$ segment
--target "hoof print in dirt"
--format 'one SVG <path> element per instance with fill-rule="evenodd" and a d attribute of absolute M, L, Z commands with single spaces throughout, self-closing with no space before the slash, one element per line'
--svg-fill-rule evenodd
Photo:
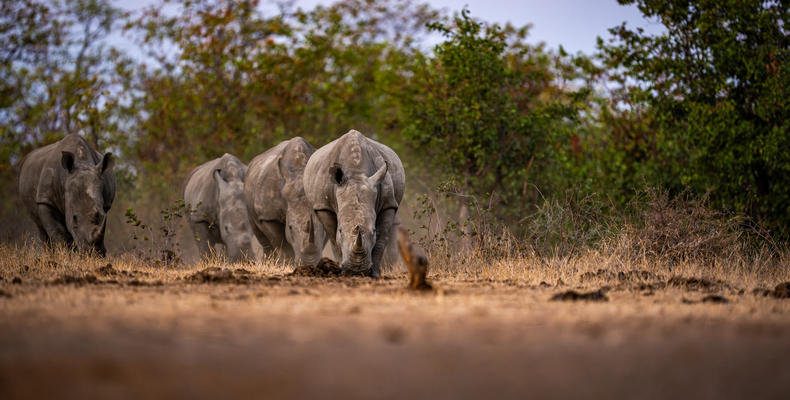
<path fill-rule="evenodd" d="M 198 283 L 248 283 L 251 279 L 251 272 L 243 269 L 236 269 L 234 272 L 226 268 L 212 267 L 208 267 L 203 269 L 185 277 L 184 279 L 189 282 Z"/>
<path fill-rule="evenodd" d="M 328 258 L 322 258 L 317 265 L 303 265 L 297 266 L 291 274 L 295 276 L 329 277 L 342 275 L 342 271 L 338 263 Z"/>
<path fill-rule="evenodd" d="M 549 300 L 554 301 L 585 301 L 604 302 L 609 300 L 604 291 L 599 289 L 600 290 L 589 292 L 585 292 L 581 293 L 573 290 L 569 290 L 555 295 Z"/>
<path fill-rule="evenodd" d="M 3 291 L 5 290 L 0 289 L 0 298 L 11 298 L 13 297 L 10 293 Z"/>
<path fill-rule="evenodd" d="M 23 283 L 20 277 L 14 277 L 12 280 L 12 284 L 16 284 L 15 285 Z"/>

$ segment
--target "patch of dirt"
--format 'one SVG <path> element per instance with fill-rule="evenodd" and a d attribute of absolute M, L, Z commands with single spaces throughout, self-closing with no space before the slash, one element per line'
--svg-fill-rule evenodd
<path fill-rule="evenodd" d="M 151 282 L 145 281 L 141 281 L 137 279 L 134 279 L 130 281 L 129 280 L 128 285 L 133 286 L 163 286 L 164 284 L 163 282 L 159 280 Z"/>
<path fill-rule="evenodd" d="M 598 270 L 594 272 L 590 271 L 580 274 L 580 280 L 584 282 L 596 279 L 613 280 L 615 276 L 614 272 L 602 269 L 598 269 Z"/>
<path fill-rule="evenodd" d="M 119 271 L 113 268 L 112 264 L 109 263 L 104 266 L 95 269 L 96 274 L 100 276 L 115 276 L 120 275 Z"/>
<path fill-rule="evenodd" d="M 707 295 L 700 300 L 704 303 L 710 303 L 725 304 L 729 303 L 729 301 L 726 297 L 719 295 Z"/>
<path fill-rule="evenodd" d="M 386 326 L 382 328 L 382 335 L 386 342 L 394 344 L 399 344 L 403 342 L 406 336 L 405 332 L 402 328 L 395 326 Z"/>
<path fill-rule="evenodd" d="M 690 291 L 706 290 L 707 291 L 725 288 L 731 288 L 730 285 L 723 281 L 713 281 L 703 278 L 695 278 L 693 277 L 689 278 L 681 276 L 673 276 L 667 281 L 667 285 L 683 288 Z"/>
<path fill-rule="evenodd" d="M 184 277 L 184 281 L 195 283 L 250 283 L 252 280 L 252 272 L 239 268 L 233 271 L 227 268 L 212 267 L 208 267 L 204 269 Z"/>
<path fill-rule="evenodd" d="M 637 288 L 641 291 L 646 291 L 644 290 L 651 291 L 665 289 L 667 285 L 665 282 L 655 282 L 651 283 L 641 283 Z"/>
<path fill-rule="evenodd" d="M 702 298 L 698 301 L 686 299 L 687 298 L 682 298 L 682 303 L 687 304 L 709 303 L 718 304 L 725 304 L 729 303 L 729 300 L 723 296 L 719 295 L 707 295 Z"/>
<path fill-rule="evenodd" d="M 50 283 L 54 284 L 73 284 L 77 285 L 92 284 L 100 283 L 96 276 L 90 273 L 88 273 L 82 276 L 69 274 L 64 274 L 57 278 Z"/>
<path fill-rule="evenodd" d="M 618 279 L 621 281 L 629 281 L 652 280 L 661 280 L 666 279 L 662 275 L 643 270 L 632 270 L 625 272 L 618 272 Z"/>
<path fill-rule="evenodd" d="M 777 298 L 790 298 L 790 282 L 785 282 L 778 284 L 775 288 L 773 292 L 773 296 Z"/>
<path fill-rule="evenodd" d="M 609 300 L 602 289 L 598 289 L 600 290 L 589 292 L 582 292 L 582 293 L 571 290 L 559 293 L 550 298 L 551 301 L 590 301 L 603 302 Z"/>
<path fill-rule="evenodd" d="M 11 283 L 14 284 L 21 284 L 22 282 L 21 278 L 19 277 L 14 277 Z"/>
<path fill-rule="evenodd" d="M 343 272 L 338 263 L 328 258 L 322 258 L 317 265 L 301 265 L 296 267 L 290 275 L 297 276 L 329 277 L 338 276 L 342 275 Z"/>
<path fill-rule="evenodd" d="M 0 298 L 11 298 L 13 297 L 10 293 L 3 291 L 5 290 L 0 289 Z"/>
<path fill-rule="evenodd" d="M 626 282 L 646 280 L 662 280 L 665 278 L 661 275 L 644 270 L 637 270 L 621 271 L 616 273 L 603 269 L 599 269 L 595 272 L 589 271 L 580 275 L 580 280 L 584 282 L 596 279 L 613 280 L 618 280 L 622 282 Z"/>

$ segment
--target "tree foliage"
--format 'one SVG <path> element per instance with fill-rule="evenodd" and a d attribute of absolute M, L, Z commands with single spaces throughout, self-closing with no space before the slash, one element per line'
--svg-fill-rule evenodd
<path fill-rule="evenodd" d="M 778 229 L 786 229 L 790 224 L 790 156 L 787 149 L 790 144 L 788 113 L 790 74 L 790 37 L 787 30 L 790 17 L 790 4 L 777 1 L 729 1 L 621 0 L 620 4 L 636 4 L 645 16 L 659 20 L 667 29 L 662 35 L 649 35 L 638 29 L 631 29 L 624 25 L 611 29 L 615 43 L 601 46 L 606 67 L 623 86 L 623 96 L 632 111 L 642 114 L 642 121 L 652 132 L 648 142 L 638 143 L 643 148 L 653 147 L 656 175 L 662 182 L 677 189 L 688 186 L 700 193 L 709 191 L 716 204 L 723 208 L 739 212 L 746 212 Z"/>
<path fill-rule="evenodd" d="M 116 171 L 124 177 L 118 200 L 156 206 L 174 201 L 184 176 L 195 166 L 228 151 L 246 160 L 284 139 L 301 135 L 318 147 L 353 128 L 387 143 L 401 154 L 412 184 L 424 191 L 452 179 L 463 194 L 485 200 L 493 214 L 514 229 L 545 200 L 572 190 L 578 198 L 598 192 L 620 208 L 644 185 L 666 187 L 670 193 L 708 194 L 718 208 L 750 215 L 779 232 L 790 228 L 790 158 L 788 149 L 788 4 L 780 1 L 743 1 L 619 0 L 623 4 L 636 4 L 645 16 L 661 22 L 667 30 L 654 36 L 624 24 L 612 29 L 609 41 L 600 40 L 597 58 L 550 50 L 527 41 L 529 27 L 499 26 L 474 19 L 468 9 L 452 16 L 412 0 L 343 0 L 305 10 L 284 1 L 275 10 L 254 0 L 164 0 L 136 13 L 124 13 L 108 0 L 0 0 L 0 180 L 5 194 L 15 192 L 13 168 L 26 152 L 77 131 L 99 148 L 115 151 L 120 161 Z M 10 195 L 2 205 L 3 219 L 16 218 L 18 206 Z M 135 48 L 112 46 L 120 34 L 135 41 Z"/>
<path fill-rule="evenodd" d="M 565 148 L 570 143 L 571 133 L 576 124 L 579 110 L 574 100 L 587 97 L 587 90 L 573 91 L 559 87 L 559 80 L 563 77 L 562 62 L 546 53 L 542 49 L 525 43 L 528 27 L 516 28 L 485 24 L 470 17 L 468 10 L 464 10 L 449 24 L 439 22 L 428 24 L 432 30 L 442 33 L 446 40 L 435 47 L 432 55 L 421 55 L 416 63 L 413 77 L 409 84 L 410 94 L 403 97 L 404 120 L 408 123 L 404 133 L 411 140 L 427 148 L 429 153 L 461 180 L 460 189 L 469 194 L 490 194 L 497 191 L 504 212 L 522 213 L 532 203 L 524 199 L 527 193 L 527 182 L 549 185 L 546 172 L 556 160 L 554 146 Z"/>

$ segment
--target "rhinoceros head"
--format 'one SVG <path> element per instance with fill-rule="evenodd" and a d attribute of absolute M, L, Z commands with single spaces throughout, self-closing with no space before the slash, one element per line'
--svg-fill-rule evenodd
<path fill-rule="evenodd" d="M 94 250 L 103 255 L 106 251 L 104 245 L 104 236 L 106 224 L 106 214 L 111 206 L 111 200 L 105 203 L 103 174 L 110 174 L 114 161 L 111 153 L 106 153 L 97 164 L 84 160 L 82 156 L 77 157 L 73 152 L 63 151 L 61 155 L 61 165 L 67 172 L 64 189 L 65 211 L 66 226 L 77 247 L 86 250 Z"/>
<path fill-rule="evenodd" d="M 296 265 L 317 264 L 321 257 L 322 248 L 325 241 L 325 232 L 312 213 L 310 205 L 305 194 L 303 183 L 303 168 L 294 171 L 284 165 L 281 157 L 278 161 L 278 170 L 284 182 L 282 192 L 287 204 L 285 216 L 285 235 L 286 239 L 293 249 Z"/>
<path fill-rule="evenodd" d="M 366 274 L 370 272 L 372 265 L 372 250 L 377 238 L 376 225 L 376 206 L 378 194 L 378 186 L 385 177 L 387 170 L 386 164 L 379 168 L 371 177 L 360 170 L 353 170 L 345 171 L 337 164 L 330 168 L 330 174 L 335 184 L 335 194 L 337 202 L 337 226 L 336 241 L 340 247 L 342 254 L 341 268 L 348 272 L 356 274 Z"/>
<path fill-rule="evenodd" d="M 228 258 L 232 261 L 239 261 L 253 258 L 252 233 L 249 223 L 248 212 L 243 194 L 243 181 L 239 179 L 226 180 L 223 176 L 221 170 L 214 170 L 213 175 L 218 187 L 218 227 L 223 241 L 227 247 Z"/>

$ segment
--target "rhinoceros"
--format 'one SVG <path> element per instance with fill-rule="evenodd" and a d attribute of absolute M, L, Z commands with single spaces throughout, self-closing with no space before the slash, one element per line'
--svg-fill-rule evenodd
<path fill-rule="evenodd" d="M 194 169 L 187 178 L 183 188 L 183 198 L 190 212 L 188 218 L 189 224 L 195 236 L 201 256 L 207 256 L 217 243 L 225 244 L 229 261 L 240 261 L 254 258 L 252 243 L 252 236 L 247 209 L 243 194 L 244 182 L 247 166 L 234 156 L 226 153 L 223 156 L 207 162 Z"/>
<path fill-rule="evenodd" d="M 42 240 L 49 243 L 64 243 L 85 250 L 94 250 L 101 255 L 107 254 L 104 242 L 106 223 L 106 214 L 110 209 L 114 199 L 116 187 L 116 179 L 112 169 L 114 162 L 111 152 L 102 155 L 90 147 L 87 141 L 77 134 L 70 134 L 59 141 L 32 151 L 20 162 L 19 173 L 19 191 L 22 201 L 38 228 Z"/>
<path fill-rule="evenodd" d="M 297 265 L 315 264 L 319 261 L 326 238 L 323 228 L 313 215 L 312 208 L 305 195 L 303 183 L 303 174 L 306 163 L 316 149 L 301 137 L 296 137 L 279 144 L 254 158 L 250 163 L 244 189 L 253 231 L 264 249 L 268 252 L 278 248 L 283 250 L 286 256 L 292 256 Z"/>
<path fill-rule="evenodd" d="M 341 268 L 348 274 L 368 274 L 375 277 L 380 276 L 381 258 L 390 242 L 398 208 L 403 196 L 405 185 L 405 174 L 401 161 L 392 149 L 366 137 L 355 129 L 317 150 L 308 161 L 304 174 L 305 193 L 333 246 L 335 253 L 341 256 Z"/>

